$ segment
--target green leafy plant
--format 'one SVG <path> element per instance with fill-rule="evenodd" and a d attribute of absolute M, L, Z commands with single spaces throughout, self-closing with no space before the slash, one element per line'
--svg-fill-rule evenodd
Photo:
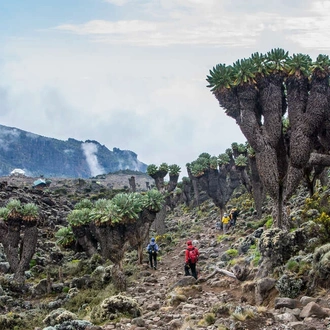
<path fill-rule="evenodd" d="M 78 210 L 79 209 L 85 209 L 83 208 L 89 209 L 93 208 L 93 202 L 90 200 L 86 198 L 82 200 L 76 204 L 75 204 L 74 208 Z"/>
<path fill-rule="evenodd" d="M 25 203 L 21 209 L 22 216 L 22 220 L 27 221 L 36 221 L 39 217 L 39 209 L 37 205 L 33 203 L 27 203 L 26 205 Z"/>
<path fill-rule="evenodd" d="M 71 227 L 69 226 L 67 227 L 63 227 L 58 230 L 55 234 L 55 238 L 57 239 L 56 243 L 64 247 L 67 247 L 71 245 L 75 240 L 75 238 Z"/>
<path fill-rule="evenodd" d="M 0 218 L 4 219 L 2 220 L 7 220 L 8 215 L 10 211 L 9 210 L 7 207 L 1 207 L 0 210 Z"/>
<path fill-rule="evenodd" d="M 168 167 L 169 171 L 169 175 L 172 176 L 179 175 L 181 171 L 181 167 L 175 164 L 171 165 Z"/>
<path fill-rule="evenodd" d="M 156 189 L 151 189 L 144 195 L 143 196 L 142 203 L 142 207 L 147 209 L 151 211 L 157 212 L 161 210 L 165 202 L 164 197 L 161 192 L 160 192 Z"/>
<path fill-rule="evenodd" d="M 218 161 L 219 165 L 226 165 L 230 163 L 230 158 L 228 154 L 226 153 L 222 153 L 224 154 L 220 154 L 218 157 Z"/>
<path fill-rule="evenodd" d="M 158 170 L 157 166 L 154 164 L 150 164 L 147 168 L 147 174 L 150 176 L 152 176 L 156 174 Z"/>
<path fill-rule="evenodd" d="M 90 210 L 88 209 L 77 209 L 79 210 L 74 209 L 68 214 L 67 219 L 68 223 L 73 227 L 86 225 L 87 224 L 91 221 L 90 216 Z"/>

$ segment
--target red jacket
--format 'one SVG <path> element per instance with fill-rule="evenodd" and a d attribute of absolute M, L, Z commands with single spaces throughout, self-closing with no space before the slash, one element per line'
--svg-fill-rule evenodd
<path fill-rule="evenodd" d="M 196 255 L 197 255 L 197 259 L 198 261 L 199 253 L 199 252 L 197 248 L 192 245 L 188 245 L 186 250 L 185 253 L 185 263 L 188 263 L 189 261 L 189 250 L 191 250 L 195 249 Z"/>

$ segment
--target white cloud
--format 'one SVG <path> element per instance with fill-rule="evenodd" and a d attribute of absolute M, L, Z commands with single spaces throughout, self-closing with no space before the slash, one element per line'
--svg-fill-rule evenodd
<path fill-rule="evenodd" d="M 229 64 L 256 51 L 265 52 L 275 47 L 282 47 L 292 52 L 308 52 L 313 56 L 329 45 L 329 1 L 283 0 L 252 0 L 248 2 L 244 0 L 155 0 L 149 1 L 107 0 L 109 4 L 118 6 L 116 21 L 106 17 L 91 17 L 78 23 L 70 20 L 26 39 L 20 37 L 8 40 L 2 53 L 3 62 L 0 66 L 0 97 L 2 101 L 0 114 L 1 124 L 64 140 L 70 137 L 83 141 L 96 140 L 110 149 L 114 147 L 131 150 L 138 154 L 138 159 L 148 164 L 177 163 L 184 169 L 186 163 L 195 160 L 202 151 L 217 155 L 225 151 L 233 141 L 244 143 L 245 139 L 233 119 L 227 117 L 215 98 L 206 87 L 205 79 L 209 69 L 220 62 Z"/>
<path fill-rule="evenodd" d="M 92 176 L 96 176 L 100 174 L 104 174 L 105 172 L 101 165 L 98 163 L 97 154 L 98 149 L 96 144 L 92 143 L 83 143 L 81 146 L 83 151 L 86 158 L 87 163 L 90 169 L 91 175 Z"/>

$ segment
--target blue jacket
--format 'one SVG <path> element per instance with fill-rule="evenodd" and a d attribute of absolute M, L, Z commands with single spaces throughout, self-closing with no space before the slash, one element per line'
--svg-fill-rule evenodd
<path fill-rule="evenodd" d="M 147 252 L 151 252 L 153 251 L 158 252 L 159 248 L 157 244 L 158 243 L 152 242 L 150 242 L 147 247 L 147 249 L 146 247 Z"/>

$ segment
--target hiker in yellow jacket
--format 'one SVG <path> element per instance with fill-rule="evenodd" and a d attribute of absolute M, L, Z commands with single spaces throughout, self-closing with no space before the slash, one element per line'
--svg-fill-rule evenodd
<path fill-rule="evenodd" d="M 228 230 L 230 221 L 230 216 L 226 213 L 224 213 L 224 216 L 222 218 L 223 229 L 223 233 L 226 234 Z"/>

